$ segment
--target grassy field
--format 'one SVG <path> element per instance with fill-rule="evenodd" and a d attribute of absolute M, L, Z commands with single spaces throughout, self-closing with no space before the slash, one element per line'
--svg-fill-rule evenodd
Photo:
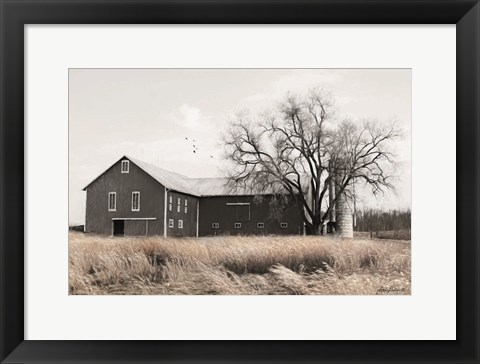
<path fill-rule="evenodd" d="M 360 232 L 354 231 L 354 237 L 363 238 L 369 238 L 371 237 L 380 239 L 399 240 L 411 240 L 411 230 L 390 230 L 366 232 Z"/>
<path fill-rule="evenodd" d="M 381 240 L 364 238 L 344 239 L 330 237 L 292 236 L 254 237 L 227 236 L 203 238 L 113 238 L 75 232 L 69 232 L 69 294 L 81 295 L 90 294 L 156 294 L 160 295 L 191 294 L 258 295 L 287 294 L 342 295 L 411 294 L 411 253 L 409 241 Z"/>

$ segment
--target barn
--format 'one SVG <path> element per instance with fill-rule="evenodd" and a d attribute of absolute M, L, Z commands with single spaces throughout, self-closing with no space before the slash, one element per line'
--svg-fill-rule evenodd
<path fill-rule="evenodd" d="M 271 205 L 274 201 L 275 196 L 267 191 L 261 195 L 254 194 L 244 189 L 234 189 L 230 187 L 226 178 L 191 178 L 127 156 L 123 156 L 86 186 L 86 210 L 85 231 L 104 235 L 127 236 L 208 236 L 224 234 L 236 235 L 303 234 L 302 210 L 297 201 L 285 194 L 285 202 L 275 215 L 271 213 Z"/>

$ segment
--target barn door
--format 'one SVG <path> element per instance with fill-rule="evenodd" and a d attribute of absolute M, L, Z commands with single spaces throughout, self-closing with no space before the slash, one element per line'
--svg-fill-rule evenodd
<path fill-rule="evenodd" d="M 113 223 L 113 235 L 116 236 L 124 236 L 125 234 L 125 221 L 123 220 L 114 220 Z"/>

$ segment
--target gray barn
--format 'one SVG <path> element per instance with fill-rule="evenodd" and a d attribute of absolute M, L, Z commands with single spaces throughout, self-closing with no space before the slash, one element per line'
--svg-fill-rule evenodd
<path fill-rule="evenodd" d="M 302 210 L 297 201 L 287 197 L 287 204 L 274 218 L 270 212 L 270 203 L 274 195 L 266 193 L 259 198 L 243 190 L 233 189 L 228 186 L 226 178 L 190 178 L 129 157 L 125 155 L 85 187 L 86 195 L 86 212 L 85 231 L 106 235 L 129 236 L 149 236 L 153 235 L 174 236 L 205 236 L 223 234 L 256 234 L 303 234 Z"/>

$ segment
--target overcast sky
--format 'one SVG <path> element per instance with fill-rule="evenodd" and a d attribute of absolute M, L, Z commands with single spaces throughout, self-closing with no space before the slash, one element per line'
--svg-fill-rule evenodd
<path fill-rule="evenodd" d="M 207 177 L 222 176 L 222 154 L 221 135 L 230 117 L 239 110 L 248 109 L 255 114 L 274 107 L 289 92 L 304 92 L 311 88 L 320 88 L 331 93 L 335 101 L 336 114 L 339 119 L 346 116 L 358 121 L 367 118 L 382 121 L 398 120 L 404 132 L 404 136 L 396 145 L 399 177 L 396 190 L 374 199 L 367 194 L 362 197 L 359 206 L 389 209 L 411 207 L 411 70 L 404 69 L 168 69 L 71 69 L 69 73 L 69 220 L 71 224 L 83 224 L 85 215 L 85 192 L 81 189 L 124 154 L 191 177 Z M 193 154 L 192 139 L 199 150 Z"/>

